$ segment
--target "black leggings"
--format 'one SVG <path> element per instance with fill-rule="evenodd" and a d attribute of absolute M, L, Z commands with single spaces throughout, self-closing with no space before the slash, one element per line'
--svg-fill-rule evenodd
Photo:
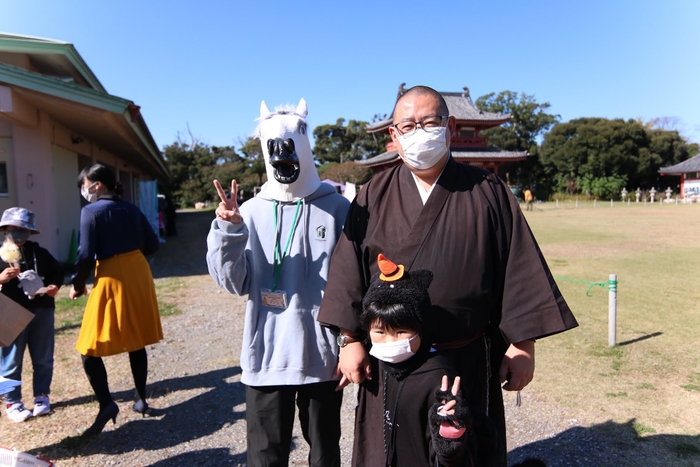
<path fill-rule="evenodd" d="M 101 357 L 94 357 L 81 355 L 82 361 L 85 372 L 96 396 L 101 408 L 107 406 L 112 400 L 109 389 L 106 369 Z M 129 353 L 130 364 L 136 390 L 136 400 L 146 400 L 146 386 L 148 365 L 146 348 L 143 348 Z"/>

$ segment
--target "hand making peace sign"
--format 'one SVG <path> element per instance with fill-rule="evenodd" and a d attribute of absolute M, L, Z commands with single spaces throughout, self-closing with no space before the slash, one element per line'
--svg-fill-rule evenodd
<path fill-rule="evenodd" d="M 235 179 L 231 181 L 231 188 L 230 199 L 228 199 L 224 190 L 218 180 L 213 181 L 221 201 L 215 212 L 217 220 L 218 219 L 237 224 L 243 221 L 239 211 L 238 202 L 238 187 Z"/>
<path fill-rule="evenodd" d="M 442 437 L 450 439 L 455 439 L 461 437 L 466 430 L 466 427 L 461 426 L 450 420 L 441 421 L 439 432 Z M 457 400 L 453 399 L 449 401 L 442 399 L 442 405 L 437 413 L 443 416 L 453 415 L 455 411 L 454 408 L 457 403 Z M 460 377 L 456 376 L 451 390 L 451 394 L 456 397 L 460 389 Z M 448 378 L 445 374 L 442 379 L 441 390 L 446 392 L 448 389 Z"/>

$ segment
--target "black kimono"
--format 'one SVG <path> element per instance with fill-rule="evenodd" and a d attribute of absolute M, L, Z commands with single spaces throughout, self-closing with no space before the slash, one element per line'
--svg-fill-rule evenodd
<path fill-rule="evenodd" d="M 435 353 L 424 353 L 411 357 L 418 360 L 416 368 L 399 377 L 384 363 L 371 358 L 373 373 L 376 377 L 363 383 L 356 415 L 352 467 L 375 467 L 398 466 L 425 467 L 443 466 L 447 467 L 483 465 L 476 460 L 488 456 L 488 452 L 477 452 L 477 440 L 487 439 L 490 450 L 494 451 L 495 434 L 492 426 L 484 426 L 484 419 L 473 413 L 474 423 L 458 443 L 457 448 L 447 452 L 437 452 L 429 426 L 429 412 L 435 401 L 435 390 L 440 387 L 443 375 L 447 375 L 451 383 L 456 373 L 452 364 L 445 356 Z"/>
<path fill-rule="evenodd" d="M 409 269 L 425 268 L 433 271 L 434 277 L 429 289 L 436 321 L 436 341 L 450 350 L 470 406 L 482 408 L 493 421 L 503 441 L 502 459 L 494 465 L 505 465 L 505 426 L 498 370 L 509 344 L 551 335 L 577 326 L 576 321 L 558 289 L 514 196 L 497 176 L 485 170 L 456 162 L 450 157 L 428 200 L 423 205 L 411 171 L 403 165 L 379 173 L 361 190 L 351 207 L 342 235 L 333 254 L 327 286 L 317 319 L 323 324 L 360 332 L 359 316 L 362 298 L 368 287 L 371 276 L 379 270 L 375 259 L 381 253 Z"/>

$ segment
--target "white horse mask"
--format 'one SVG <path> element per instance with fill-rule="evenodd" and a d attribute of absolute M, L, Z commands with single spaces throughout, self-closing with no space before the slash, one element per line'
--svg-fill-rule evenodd
<path fill-rule="evenodd" d="M 265 102 L 261 101 L 260 114 L 260 122 L 258 131 L 265 160 L 267 176 L 266 193 L 270 198 L 284 202 L 290 202 L 311 195 L 320 187 L 321 182 L 315 165 L 307 132 L 306 118 L 308 113 L 305 100 L 302 98 L 296 108 L 292 107 L 278 108 L 274 112 L 270 112 Z"/>

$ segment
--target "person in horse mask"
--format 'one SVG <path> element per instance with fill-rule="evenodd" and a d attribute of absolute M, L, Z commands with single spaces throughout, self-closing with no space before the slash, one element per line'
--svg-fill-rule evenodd
<path fill-rule="evenodd" d="M 335 391 L 338 383 L 335 373 L 338 355 L 337 335 L 329 329 L 321 327 L 316 320 L 327 278 L 331 255 L 342 230 L 349 204 L 332 186 L 321 182 L 317 174 L 307 134 L 305 101 L 301 98 L 300 105 L 270 112 L 263 100 L 258 133 L 266 162 L 267 180 L 258 195 L 238 206 L 238 183 L 232 180 L 229 198 L 218 180 L 213 181 L 221 200 L 207 238 L 207 262 L 210 274 L 219 285 L 231 293 L 248 296 L 240 361 L 242 372 L 241 381 L 246 385 L 247 465 L 251 467 L 288 465 L 296 403 L 303 435 L 310 447 L 308 464 L 313 467 L 340 467 L 340 409 L 343 391 Z"/>

